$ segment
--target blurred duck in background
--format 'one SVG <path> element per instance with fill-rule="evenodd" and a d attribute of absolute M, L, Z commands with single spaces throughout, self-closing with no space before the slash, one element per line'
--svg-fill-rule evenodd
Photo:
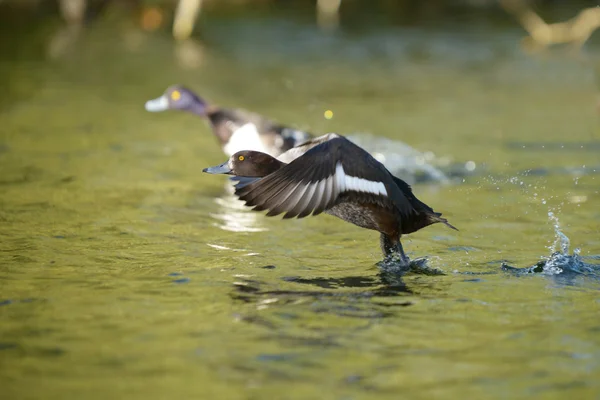
<path fill-rule="evenodd" d="M 190 112 L 207 120 L 224 153 L 228 156 L 243 150 L 252 150 L 266 153 L 285 162 L 290 162 L 301 153 L 294 151 L 287 151 L 306 142 L 314 137 L 311 133 L 280 124 L 262 115 L 241 109 L 219 107 L 210 104 L 191 90 L 181 85 L 173 85 L 166 90 L 163 95 L 145 103 L 145 109 L 150 112 L 160 112 L 168 110 L 180 110 Z M 443 172 L 427 162 L 427 155 L 402 142 L 365 134 L 348 135 L 349 140 L 362 147 L 395 174 L 410 183 L 421 182 L 430 182 L 445 183 L 450 181 Z"/>
<path fill-rule="evenodd" d="M 224 153 L 229 156 L 239 151 L 246 150 L 260 151 L 276 157 L 290 149 L 308 140 L 312 137 L 310 133 L 284 126 L 256 113 L 240 109 L 224 108 L 209 104 L 203 99 L 189 89 L 179 85 L 175 85 L 168 88 L 163 95 L 155 99 L 147 101 L 145 105 L 146 110 L 150 112 L 159 112 L 173 109 L 190 112 L 207 120 L 214 134 L 218 139 Z"/>

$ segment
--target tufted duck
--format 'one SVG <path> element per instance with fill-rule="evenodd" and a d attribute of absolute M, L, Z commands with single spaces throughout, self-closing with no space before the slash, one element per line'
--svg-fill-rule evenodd
<path fill-rule="evenodd" d="M 209 104 L 190 90 L 180 85 L 176 85 L 168 88 L 161 97 L 146 102 L 145 107 L 147 111 L 158 112 L 173 109 L 188 111 L 207 119 L 225 154 L 229 156 L 241 150 L 251 150 L 260 151 L 276 157 L 291 148 L 311 138 L 309 133 L 284 126 L 276 123 L 258 114 L 240 109 L 230 109 L 213 106 Z"/>
<path fill-rule="evenodd" d="M 378 161 L 367 152 L 344 137 L 336 134 L 327 134 L 292 150 L 302 154 L 287 164 L 264 153 L 246 150 L 238 152 L 223 164 L 202 170 L 207 173 L 234 175 L 238 181 L 234 193 L 256 211 L 268 210 L 267 217 L 285 213 L 283 218 L 304 217 L 324 212 L 364 228 L 379 231 L 381 248 L 385 257 L 397 254 L 405 265 L 409 261 L 403 250 L 400 240 L 402 235 L 414 232 L 432 224 L 440 222 L 453 229 L 458 230 L 438 213 L 415 197 L 410 186 L 405 182 L 394 176 Z"/>

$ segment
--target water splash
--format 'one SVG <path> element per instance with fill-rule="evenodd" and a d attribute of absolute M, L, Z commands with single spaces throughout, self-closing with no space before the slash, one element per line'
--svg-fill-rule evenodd
<path fill-rule="evenodd" d="M 548 215 L 550 222 L 552 222 L 555 234 L 555 239 L 552 245 L 547 248 L 553 253 L 556 252 L 560 252 L 564 254 L 568 254 L 570 246 L 570 239 L 561 231 L 560 227 L 560 223 L 557 216 L 552 211 L 548 211 Z"/>
<path fill-rule="evenodd" d="M 561 230 L 559 220 L 553 211 L 549 211 L 548 216 L 550 221 L 553 225 L 555 236 L 553 243 L 547 247 L 551 254 L 549 257 L 544 257 L 533 266 L 526 268 L 519 268 L 510 266 L 504 263 L 502 265 L 503 270 L 515 273 L 520 275 L 529 274 L 542 274 L 551 276 L 565 274 L 581 274 L 583 275 L 596 274 L 600 271 L 597 265 L 588 264 L 583 261 L 580 255 L 581 249 L 575 248 L 572 255 L 569 254 L 570 246 L 570 240 Z"/>
<path fill-rule="evenodd" d="M 397 254 L 387 255 L 382 261 L 375 263 L 383 275 L 398 275 L 400 276 L 409 273 L 424 275 L 446 275 L 442 270 L 429 266 L 429 257 L 421 257 L 410 260 L 408 264 L 405 264 Z"/>

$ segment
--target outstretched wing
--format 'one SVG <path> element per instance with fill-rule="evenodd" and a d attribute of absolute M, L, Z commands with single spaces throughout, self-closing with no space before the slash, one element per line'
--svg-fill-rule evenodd
<path fill-rule="evenodd" d="M 300 157 L 271 174 L 259 180 L 235 189 L 237 196 L 249 206 L 253 206 L 255 211 L 268 210 L 267 216 L 273 216 L 285 213 L 284 218 L 302 217 L 319 214 L 335 205 L 341 194 L 348 192 L 370 193 L 380 200 L 389 200 L 404 215 L 410 215 L 414 210 L 407 198 L 400 190 L 385 167 L 362 149 L 343 137 L 336 135 L 329 140 L 326 140 L 313 147 Z"/>
<path fill-rule="evenodd" d="M 286 163 L 290 163 L 297 158 L 302 156 L 309 150 L 325 142 L 335 138 L 339 138 L 340 136 L 334 133 L 330 133 L 308 140 L 304 141 L 292 148 L 279 155 L 277 158 L 280 161 Z"/>

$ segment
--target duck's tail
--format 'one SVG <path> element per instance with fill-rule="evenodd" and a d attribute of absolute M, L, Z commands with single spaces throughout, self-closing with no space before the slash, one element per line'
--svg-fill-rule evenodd
<path fill-rule="evenodd" d="M 430 219 L 431 223 L 442 223 L 454 230 L 459 231 L 458 229 L 448 222 L 446 218 L 441 217 L 441 213 L 434 212 L 433 214 L 430 214 Z"/>

